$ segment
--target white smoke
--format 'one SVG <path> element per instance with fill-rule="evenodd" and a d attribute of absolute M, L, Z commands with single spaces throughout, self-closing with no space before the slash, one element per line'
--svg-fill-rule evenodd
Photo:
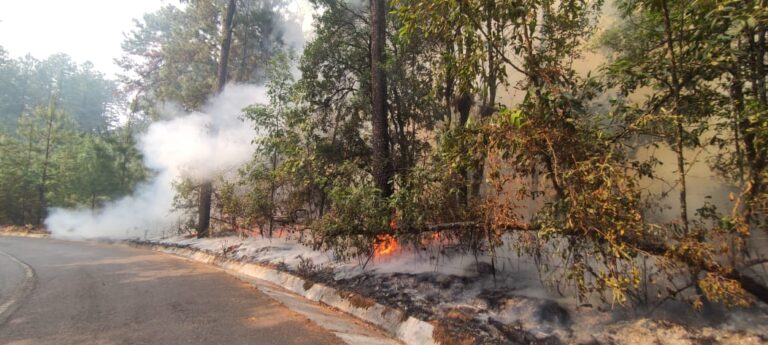
<path fill-rule="evenodd" d="M 241 120 L 242 108 L 255 103 L 267 103 L 266 89 L 260 86 L 238 85 L 229 84 L 220 95 L 212 99 L 200 112 L 178 115 L 169 120 L 153 123 L 139 139 L 138 146 L 143 154 L 146 166 L 155 171 L 156 175 L 152 180 L 139 186 L 133 194 L 110 203 L 98 210 L 84 209 L 52 209 L 45 223 L 54 237 L 79 238 L 132 238 L 160 234 L 174 225 L 179 217 L 171 211 L 175 192 L 172 185 L 173 181 L 181 177 L 200 181 L 238 168 L 253 157 L 255 147 L 252 143 L 256 133 L 250 125 Z"/>

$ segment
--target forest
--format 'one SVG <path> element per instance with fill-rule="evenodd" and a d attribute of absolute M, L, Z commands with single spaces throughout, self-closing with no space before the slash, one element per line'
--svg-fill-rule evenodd
<path fill-rule="evenodd" d="M 175 232 L 203 237 L 226 233 L 270 237 L 286 225 L 307 233 L 301 237 L 307 246 L 332 250 L 339 259 L 369 258 L 383 248 L 445 241 L 467 253 L 493 254 L 503 245 L 531 258 L 578 300 L 597 297 L 609 305 L 647 303 L 651 284 L 655 301 L 683 300 L 700 309 L 714 303 L 737 308 L 768 301 L 768 250 L 768 79 L 766 46 L 768 7 L 764 0 L 369 0 L 311 0 L 315 20 L 306 42 L 286 0 L 185 0 L 139 18 L 122 43 L 124 55 L 114 59 L 124 72 L 115 81 L 66 56 L 11 58 L 0 49 L 0 224 L 43 226 L 49 209 L 75 207 L 93 210 L 131 193 L 156 173 L 145 166 L 136 139 L 154 122 L 166 119 L 163 108 L 170 103 L 189 113 L 200 109 L 229 83 L 265 85 L 269 100 L 242 109 L 242 125 L 254 128 L 255 155 L 237 171 L 199 179 L 184 177 L 175 180 L 174 214 L 182 217 Z"/>
<path fill-rule="evenodd" d="M 134 144 L 134 133 L 144 126 L 139 119 L 118 123 L 118 113 L 123 101 L 117 95 L 118 85 L 99 72 L 89 63 L 77 64 L 67 55 L 57 54 L 40 61 L 29 55 L 16 59 L 9 58 L 7 52 L 0 47 L 0 166 L 0 224 L 40 226 L 47 215 L 47 207 L 73 207 L 82 204 L 94 209 L 105 201 L 130 192 L 137 182 L 145 178 L 149 172 L 143 167 L 139 153 Z"/>

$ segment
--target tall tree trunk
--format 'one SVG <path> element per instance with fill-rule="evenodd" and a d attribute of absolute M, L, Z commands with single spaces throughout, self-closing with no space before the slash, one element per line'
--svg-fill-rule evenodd
<path fill-rule="evenodd" d="M 765 66 L 766 52 L 766 26 L 762 20 L 756 28 L 755 61 L 755 70 L 754 87 L 755 96 L 758 101 L 760 111 L 764 111 L 768 110 L 768 90 L 766 90 L 766 70 Z M 759 140 L 755 149 L 755 155 L 754 160 L 750 161 L 751 167 L 751 178 L 752 188 L 750 193 L 749 202 L 751 204 L 764 192 L 765 186 L 764 175 L 766 168 L 766 150 Z M 765 9 L 765 1 L 760 1 L 759 6 L 762 13 Z M 760 221 L 759 217 L 754 217 L 750 220 Z M 756 123 L 753 127 L 759 127 L 760 123 Z"/>
<path fill-rule="evenodd" d="M 236 0 L 229 0 L 226 9 L 226 14 L 222 23 L 223 38 L 221 44 L 220 56 L 217 74 L 217 87 L 216 92 L 217 94 L 222 92 L 227 81 L 227 76 L 228 60 L 230 51 L 232 35 L 233 20 L 236 8 Z M 212 182 L 208 179 L 202 182 L 199 196 L 198 219 L 197 237 L 209 237 L 209 232 L 211 205 L 212 187 Z"/>
<path fill-rule="evenodd" d="M 748 224 L 753 224 L 760 219 L 754 211 L 754 201 L 764 188 L 763 173 L 766 167 L 766 151 L 757 134 L 760 123 L 753 121 L 745 113 L 740 122 L 740 131 L 746 157 L 747 179 L 750 188 L 746 198 L 744 216 Z M 751 82 L 749 91 L 757 102 L 758 111 L 765 111 L 768 107 L 768 96 L 766 92 L 765 81 L 766 77 L 765 60 L 766 48 L 765 43 L 766 27 L 762 23 L 754 28 L 746 27 L 745 32 L 746 41 L 745 52 L 747 57 L 744 63 L 746 70 L 743 77 Z M 754 2 L 750 1 L 747 6 L 757 6 Z M 764 6 L 764 0 L 758 6 Z"/>
<path fill-rule="evenodd" d="M 31 123 L 28 127 L 27 140 L 27 153 L 25 162 L 23 175 L 24 177 L 29 176 L 29 172 L 32 167 L 32 159 L 34 144 L 35 142 L 33 137 L 34 135 L 34 129 Z M 27 209 L 27 204 L 28 194 L 30 194 L 29 188 L 31 187 L 27 180 L 22 180 L 23 184 L 20 203 L 21 207 L 21 223 L 26 225 L 32 214 L 32 212 Z"/>
<path fill-rule="evenodd" d="M 461 129 L 465 128 L 469 120 L 472 107 L 474 104 L 474 99 L 471 93 L 471 82 L 464 78 L 460 78 L 458 86 L 458 96 L 455 101 L 455 105 L 458 116 L 455 126 L 455 128 Z M 462 164 L 457 172 L 458 176 L 457 197 L 457 202 L 458 206 L 465 206 L 469 205 L 471 184 L 472 177 L 467 165 Z M 463 41 L 464 44 L 459 46 L 457 60 L 459 63 L 472 53 L 473 41 L 470 36 Z M 466 152 L 469 148 L 462 144 L 461 152 Z M 461 31 L 457 31 L 457 35 L 461 35 Z"/>
<path fill-rule="evenodd" d="M 244 82 L 248 80 L 247 66 L 248 50 L 248 43 L 247 39 L 249 34 L 245 31 L 242 35 L 242 40 L 241 45 L 242 45 L 240 61 L 240 65 L 238 69 L 238 74 L 237 81 Z"/>
<path fill-rule="evenodd" d="M 452 67 L 453 62 L 449 62 L 445 74 L 445 87 L 443 95 L 446 109 L 446 114 L 444 118 L 446 122 L 446 128 L 450 128 L 453 117 L 453 106 L 455 83 L 455 74 L 453 66 Z M 454 49 L 455 51 L 453 40 L 446 42 L 446 56 L 448 56 L 446 60 L 450 60 L 454 59 Z M 459 27 L 456 29 L 456 36 L 460 31 Z"/>
<path fill-rule="evenodd" d="M 732 104 L 733 127 L 734 137 L 735 159 L 738 170 L 738 182 L 743 185 L 745 176 L 744 165 L 744 154 L 742 151 L 742 137 L 741 133 L 742 127 L 742 122 L 744 107 L 744 92 L 743 94 L 744 83 L 741 77 L 740 68 L 737 61 L 737 63 L 730 72 L 732 78 L 730 88 L 730 97 Z"/>
<path fill-rule="evenodd" d="M 471 94 L 467 90 L 462 90 L 459 96 L 455 101 L 458 114 L 458 118 L 456 124 L 457 128 L 461 129 L 465 127 L 469 119 L 471 109 L 473 101 Z M 458 178 L 458 183 L 457 204 L 460 206 L 467 206 L 469 203 L 469 195 L 470 197 L 468 181 L 471 181 L 468 169 L 466 165 L 462 164 L 457 170 Z M 463 146 L 462 151 L 467 152 L 468 148 Z"/>
<path fill-rule="evenodd" d="M 373 175 L 376 187 L 380 190 L 383 197 L 389 197 L 392 193 L 392 187 L 390 183 L 392 172 L 392 164 L 389 149 L 390 142 L 388 130 L 388 122 L 386 98 L 387 94 L 386 78 L 384 72 L 384 60 L 386 21 L 385 15 L 386 9 L 386 0 L 370 0 L 371 22 L 371 85 L 372 107 L 372 121 Z"/>
<path fill-rule="evenodd" d="M 397 162 L 393 162 L 393 171 L 406 171 L 412 167 L 411 151 L 409 139 L 407 135 L 407 122 L 403 115 L 404 113 L 402 105 L 402 100 L 399 92 L 396 87 L 392 87 L 396 112 L 392 115 L 395 125 L 395 137 L 397 138 L 396 142 L 400 152 Z"/>
<path fill-rule="evenodd" d="M 119 152 L 120 156 L 119 171 L 119 191 L 124 194 L 127 190 L 128 180 L 127 182 L 128 176 L 128 145 L 122 137 L 123 141 L 120 148 Z"/>
<path fill-rule="evenodd" d="M 275 205 L 275 199 L 277 187 L 275 181 L 275 172 L 277 168 L 278 160 L 277 153 L 273 153 L 271 158 L 272 170 L 272 175 L 270 183 L 270 213 L 269 226 L 268 237 L 271 238 L 273 234 L 274 227 L 275 213 L 276 208 Z"/>
<path fill-rule="evenodd" d="M 670 69 L 673 98 L 673 107 L 676 119 L 676 142 L 677 164 L 680 188 L 680 192 L 679 196 L 680 202 L 680 215 L 683 228 L 686 233 L 689 231 L 689 225 L 687 207 L 687 191 L 685 161 L 684 150 L 684 132 L 683 119 L 679 107 L 681 87 L 677 67 L 677 59 L 674 44 L 673 30 L 670 18 L 670 12 L 668 6 L 667 0 L 661 1 L 664 18 L 664 28 L 666 36 L 665 41 L 670 59 L 671 67 Z"/>
<path fill-rule="evenodd" d="M 479 114 L 483 118 L 490 116 L 495 112 L 495 101 L 497 90 L 497 71 L 496 60 L 493 46 L 495 42 L 491 41 L 490 37 L 495 37 L 494 30 L 493 13 L 495 9 L 495 5 L 493 1 L 489 1 L 487 5 L 487 10 L 486 29 L 489 34 L 487 41 L 487 78 L 486 82 L 487 92 L 487 98 L 483 101 L 484 104 Z M 485 153 L 473 171 L 471 185 L 471 197 L 476 198 L 480 197 L 481 188 L 484 181 L 485 168 Z"/>
<path fill-rule="evenodd" d="M 48 115 L 45 141 L 44 156 L 42 164 L 42 170 L 40 184 L 38 188 L 39 206 L 38 214 L 36 218 L 36 225 L 41 225 L 46 215 L 47 208 L 46 191 L 46 186 L 48 182 L 48 171 L 52 146 L 53 129 L 53 125 L 55 113 L 55 100 L 53 95 L 51 95 L 48 108 Z"/>
<path fill-rule="evenodd" d="M 495 9 L 495 0 L 489 0 L 487 6 L 486 32 L 490 33 L 486 43 L 487 45 L 487 65 L 488 70 L 487 75 L 486 86 L 488 90 L 487 97 L 484 108 L 481 112 L 481 116 L 485 117 L 489 116 L 495 112 L 495 101 L 497 90 L 497 69 L 494 45 L 497 43 L 490 39 L 496 37 L 494 33 L 494 25 L 493 16 Z"/>

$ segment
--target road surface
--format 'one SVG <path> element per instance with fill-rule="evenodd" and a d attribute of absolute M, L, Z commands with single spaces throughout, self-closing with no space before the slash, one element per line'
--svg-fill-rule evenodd
<path fill-rule="evenodd" d="M 212 267 L 145 250 L 110 245 L 42 239 L 0 237 L 0 344 L 281 344 L 342 344 L 341 340 L 332 333 L 270 298 L 250 285 Z"/>

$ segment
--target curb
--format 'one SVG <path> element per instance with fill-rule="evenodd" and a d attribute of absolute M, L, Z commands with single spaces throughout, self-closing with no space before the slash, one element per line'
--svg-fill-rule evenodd
<path fill-rule="evenodd" d="M 274 284 L 310 300 L 330 306 L 381 329 L 387 334 L 409 345 L 436 345 L 440 344 L 433 337 L 434 325 L 406 314 L 401 310 L 385 306 L 355 293 L 343 291 L 318 283 L 306 280 L 293 274 L 256 263 L 248 263 L 224 257 L 199 250 L 165 245 L 149 242 L 126 241 L 127 245 L 138 248 L 142 248 L 174 255 L 221 268 L 228 273 L 241 279 L 246 278 L 263 280 Z"/>
<path fill-rule="evenodd" d="M 12 232 L 0 232 L 0 236 L 9 237 L 14 237 L 35 238 L 50 238 L 50 235 L 45 233 L 20 232 L 14 231 Z"/>

